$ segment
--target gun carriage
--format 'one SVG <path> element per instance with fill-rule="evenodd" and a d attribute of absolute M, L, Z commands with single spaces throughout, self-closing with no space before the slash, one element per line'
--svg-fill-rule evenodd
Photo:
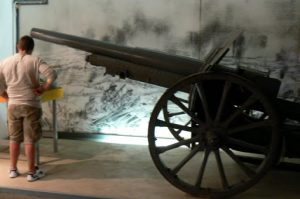
<path fill-rule="evenodd" d="M 195 195 L 215 198 L 226 197 L 242 192 L 256 184 L 270 169 L 284 158 L 300 158 L 300 150 L 296 143 L 300 141 L 300 105 L 277 97 L 281 82 L 261 72 L 238 68 L 233 69 L 219 64 L 222 59 L 229 50 L 232 43 L 240 34 L 240 32 L 234 34 L 221 45 L 211 51 L 204 61 L 141 48 L 132 48 L 66 34 L 34 28 L 30 31 L 33 38 L 85 51 L 91 53 L 85 58 L 90 64 L 106 67 L 106 73 L 166 87 L 167 89 L 155 105 L 149 122 L 148 133 L 149 150 L 153 161 L 158 170 L 171 184 L 185 192 Z M 216 172 L 220 178 L 213 177 Z M 294 121 L 292 125 L 288 121 Z"/>

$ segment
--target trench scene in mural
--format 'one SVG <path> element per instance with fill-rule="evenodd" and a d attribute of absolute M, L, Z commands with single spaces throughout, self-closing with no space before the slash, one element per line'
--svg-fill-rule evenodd
<path fill-rule="evenodd" d="M 148 119 L 154 104 L 165 89 L 160 87 L 132 80 L 125 80 L 105 74 L 105 68 L 101 67 L 93 66 L 85 62 L 86 53 L 84 52 L 71 49 L 66 49 L 63 47 L 57 50 L 58 54 L 66 59 L 60 60 L 53 57 L 57 57 L 50 53 L 48 58 L 44 52 L 44 56 L 48 64 L 53 66 L 58 73 L 58 78 L 55 85 L 65 88 L 65 95 L 63 99 L 59 100 L 57 104 L 58 108 L 57 116 L 58 120 L 58 127 L 60 131 L 73 132 L 99 132 L 115 134 L 121 134 L 126 132 L 133 135 L 139 135 L 141 131 L 146 132 L 148 125 Z M 51 112 L 52 103 L 43 103 L 44 115 L 44 122 L 45 128 L 50 128 L 52 120 Z"/>
<path fill-rule="evenodd" d="M 50 30 L 103 41 L 125 46 L 138 47 L 162 51 L 168 53 L 203 60 L 210 50 L 229 35 L 232 30 L 243 29 L 243 33 L 234 44 L 220 64 L 235 68 L 240 67 L 261 72 L 275 78 L 280 79 L 282 83 L 278 97 L 300 103 L 300 14 L 296 11 L 300 6 L 300 2 L 293 0 L 267 0 L 261 1 L 237 0 L 169 1 L 139 1 L 133 0 L 121 1 L 77 1 L 76 5 L 68 1 L 62 2 L 57 0 L 49 1 L 48 7 L 39 8 L 24 7 L 22 14 L 24 22 L 22 26 L 22 32 L 27 35 L 33 27 L 42 28 Z M 58 102 L 58 131 L 75 132 L 125 134 L 130 135 L 146 135 L 150 115 L 155 104 L 166 89 L 161 87 L 128 79 L 124 80 L 105 74 L 105 68 L 91 65 L 85 61 L 85 57 L 88 53 L 61 46 L 38 41 L 35 54 L 39 55 L 58 71 L 57 85 L 65 88 L 65 97 Z M 27 20 L 34 9 L 42 9 L 45 14 L 54 10 L 57 16 L 47 19 L 47 25 L 41 19 Z M 51 125 L 51 103 L 43 103 L 45 128 Z M 87 12 L 77 12 L 84 6 Z"/>

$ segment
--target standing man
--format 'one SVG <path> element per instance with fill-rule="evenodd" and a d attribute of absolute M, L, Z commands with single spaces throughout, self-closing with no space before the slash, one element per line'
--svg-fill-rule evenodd
<path fill-rule="evenodd" d="M 28 171 L 27 180 L 31 182 L 35 181 L 44 176 L 44 172 L 35 166 L 35 146 L 37 142 L 41 137 L 42 133 L 41 122 L 42 111 L 41 107 L 40 96 L 43 92 L 49 89 L 56 78 L 56 72 L 52 69 L 44 62 L 39 58 L 32 55 L 34 47 L 34 40 L 29 36 L 23 36 L 19 41 L 17 45 L 18 53 L 0 62 L 0 95 L 8 99 L 8 127 L 10 143 L 9 142 L 10 154 L 10 167 L 9 178 L 16 178 L 19 174 L 17 167 L 18 158 L 20 153 L 20 145 L 23 141 L 28 164 Z M 42 75 L 45 79 L 44 83 L 40 85 L 40 75 Z"/>

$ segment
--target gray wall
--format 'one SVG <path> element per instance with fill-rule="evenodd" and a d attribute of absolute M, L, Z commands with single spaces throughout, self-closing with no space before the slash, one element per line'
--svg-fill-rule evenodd
<path fill-rule="evenodd" d="M 300 16 L 298 11 L 300 7 L 300 1 L 292 0 L 162 0 L 148 1 L 144 0 L 49 0 L 49 6 L 24 6 L 20 8 L 21 18 L 21 34 L 29 34 L 31 27 L 37 27 L 129 46 L 136 46 L 159 50 L 174 54 L 182 55 L 202 59 L 215 44 L 228 36 L 232 30 L 244 29 L 243 37 L 235 47 L 233 52 L 229 52 L 223 64 L 235 67 L 239 65 L 265 71 L 269 71 L 271 76 L 276 78 L 282 78 L 283 83 L 279 96 L 297 101 L 300 91 L 299 79 L 300 31 Z M 83 60 L 86 53 L 43 42 L 37 41 L 36 53 L 44 57 L 60 74 L 57 83 L 65 88 L 66 92 L 65 98 L 59 102 L 59 130 L 73 132 L 100 132 L 120 134 L 132 134 L 145 135 L 147 130 L 147 123 L 154 104 L 165 89 L 155 86 L 128 80 L 124 81 L 108 76 L 103 76 L 104 68 L 89 65 Z M 50 113 L 45 112 L 45 125 L 50 125 Z M 283 71 L 285 75 L 284 79 L 278 75 Z M 49 109 L 49 105 L 45 104 L 45 110 Z"/>
<path fill-rule="evenodd" d="M 13 54 L 14 50 L 14 38 L 13 17 L 13 5 L 12 0 L 7 0 L 3 1 L 0 1 L 0 48 L 1 46 L 0 55 L 0 60 L 4 59 L 4 58 Z M 7 119 L 6 114 L 6 104 L 1 102 L 0 107 L 0 138 L 6 138 L 7 136 L 7 122 L 6 124 Z"/>
<path fill-rule="evenodd" d="M 299 27 L 300 16 L 298 10 L 300 5 L 300 1 L 294 0 L 189 0 L 184 1 L 180 0 L 155 0 L 151 1 L 141 0 L 88 0 L 84 1 L 78 0 L 50 0 L 48 6 L 23 6 L 22 10 L 21 27 L 23 33 L 28 33 L 33 26 L 54 30 L 101 40 L 108 40 L 115 43 L 159 49 L 170 52 L 189 56 L 198 57 L 199 44 L 201 48 L 200 57 L 205 55 L 209 47 L 214 40 L 220 36 L 225 34 L 238 27 L 245 29 L 246 45 L 244 56 L 253 57 L 262 56 L 273 59 L 284 51 L 288 51 L 290 55 L 283 59 L 288 60 L 300 55 L 299 54 Z"/>

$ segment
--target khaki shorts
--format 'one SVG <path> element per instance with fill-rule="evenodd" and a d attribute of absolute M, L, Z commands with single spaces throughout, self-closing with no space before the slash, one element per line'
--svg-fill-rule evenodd
<path fill-rule="evenodd" d="M 24 141 L 25 144 L 32 144 L 36 142 L 41 138 L 42 132 L 41 121 L 42 113 L 42 109 L 26 105 L 9 105 L 8 110 L 8 126 L 10 141 L 12 141 L 20 143 Z"/>

